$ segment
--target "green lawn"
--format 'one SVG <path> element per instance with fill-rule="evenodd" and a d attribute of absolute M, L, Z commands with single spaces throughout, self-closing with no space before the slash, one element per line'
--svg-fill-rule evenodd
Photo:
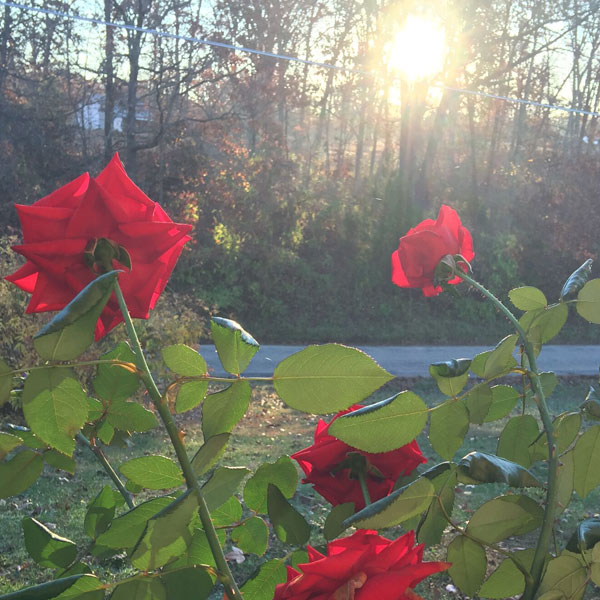
<path fill-rule="evenodd" d="M 75 477 L 46 467 L 43 475 L 27 492 L 17 497 L 0 502 L 0 594 L 53 578 L 53 573 L 36 565 L 25 552 L 20 520 L 26 516 L 33 516 L 60 534 L 70 537 L 83 548 L 83 555 L 103 579 L 110 579 L 122 575 L 126 566 L 125 556 L 118 555 L 102 565 L 87 554 L 89 541 L 83 531 L 83 520 L 87 504 L 109 480 L 88 450 L 80 447 L 76 450 L 77 468 Z M 254 470 L 263 462 L 272 461 L 279 455 L 292 453 L 310 444 L 317 418 L 299 413 L 282 405 L 270 387 L 255 388 L 253 399 L 246 418 L 239 424 L 222 464 L 244 466 Z M 153 453 L 168 454 L 169 445 L 165 434 L 158 429 L 148 434 L 134 436 L 132 447 L 126 449 L 108 448 L 107 454 L 115 466 L 132 457 Z M 594 514 L 600 505 L 600 493 L 596 491 L 590 494 L 584 503 L 575 495 L 569 507 L 561 516 L 556 527 L 558 548 L 563 547 L 578 521 Z M 586 394 L 592 379 L 562 379 L 548 402 L 554 415 L 569 410 L 576 410 Z M 496 485 L 459 486 L 454 516 L 457 521 L 462 522 L 484 501 L 504 491 L 504 486 Z M 329 506 L 306 485 L 300 485 L 294 500 L 297 508 L 317 524 L 310 543 L 317 545 L 324 543 L 319 530 L 328 512 Z M 471 427 L 456 459 L 475 449 L 494 453 L 498 437 L 503 425 L 502 421 Z M 395 380 L 378 392 L 375 399 L 380 399 L 406 388 L 412 389 L 430 405 L 435 405 L 443 398 L 432 379 Z M 180 427 L 186 431 L 186 439 L 190 452 L 194 452 L 202 442 L 199 409 L 178 417 Z M 461 598 L 460 594 L 447 592 L 445 588 L 451 581 L 446 574 L 429 579 L 418 591 L 428 599 Z M 257 557 L 249 557 L 245 562 L 234 567 L 242 581 L 251 574 L 258 561 Z M 425 468 L 440 462 L 423 433 L 418 440 L 429 461 Z M 288 550 L 274 539 L 268 551 L 268 557 L 283 556 Z M 434 547 L 426 552 L 428 559 L 444 559 L 443 551 Z M 517 547 L 528 541 L 521 539 L 509 542 Z M 589 598 L 598 597 L 598 590 L 587 593 Z M 537 474 L 543 476 L 543 467 L 537 467 Z M 452 533 L 447 529 L 447 539 L 451 539 Z"/>

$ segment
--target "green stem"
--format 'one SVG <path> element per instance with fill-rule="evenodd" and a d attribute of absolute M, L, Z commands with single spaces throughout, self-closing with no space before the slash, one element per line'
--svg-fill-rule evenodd
<path fill-rule="evenodd" d="M 219 572 L 219 580 L 224 586 L 226 594 L 230 600 L 243 600 L 242 595 L 235 581 L 227 563 L 205 500 L 196 476 L 165 397 L 160 393 L 152 376 L 143 352 L 135 329 L 118 282 L 116 283 L 115 292 L 137 360 L 137 365 L 141 372 L 140 376 L 148 391 L 155 407 L 161 418 L 173 445 L 183 473 L 188 489 L 193 490 L 198 500 L 198 510 L 200 519 Z"/>
<path fill-rule="evenodd" d="M 135 505 L 130 493 L 128 492 L 119 476 L 110 463 L 100 447 L 93 445 L 83 434 L 79 433 L 76 436 L 77 441 L 87 447 L 95 456 L 114 483 L 130 509 L 134 509 Z"/>
<path fill-rule="evenodd" d="M 366 475 L 363 470 L 359 470 L 358 474 L 358 478 L 365 503 L 365 507 L 372 503 L 366 481 Z"/>
<path fill-rule="evenodd" d="M 528 376 L 537 401 L 536 402 L 545 431 L 548 444 L 548 484 L 544 517 L 537 544 L 531 569 L 532 583 L 528 584 L 521 600 L 532 600 L 538 588 L 542 578 L 546 554 L 548 550 L 553 532 L 558 496 L 558 455 L 554 440 L 552 419 L 547 405 L 540 378 L 535 351 L 525 332 L 514 314 L 495 296 L 488 290 L 461 270 L 457 268 L 456 275 L 474 287 L 493 303 L 507 318 L 514 326 L 520 337 L 526 352 L 529 363 Z"/>

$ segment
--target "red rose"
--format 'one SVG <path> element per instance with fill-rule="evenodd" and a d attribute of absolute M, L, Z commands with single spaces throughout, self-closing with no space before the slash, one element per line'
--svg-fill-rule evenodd
<path fill-rule="evenodd" d="M 427 462 L 416 441 L 389 452 L 373 454 L 361 451 L 350 446 L 327 433 L 332 422 L 340 416 L 361 408 L 358 404 L 337 414 L 329 423 L 319 420 L 314 437 L 314 444 L 292 455 L 306 475 L 302 482 L 312 484 L 315 490 L 333 505 L 354 501 L 356 511 L 365 508 L 365 503 L 359 480 L 353 477 L 351 462 L 352 455 L 362 455 L 366 460 L 366 481 L 370 497 L 373 502 L 386 496 L 390 493 L 396 481 L 400 476 L 409 474 L 421 463 Z"/>
<path fill-rule="evenodd" d="M 420 598 L 411 589 L 429 575 L 446 569 L 451 565 L 440 562 L 422 563 L 423 545 L 414 547 L 414 532 L 410 532 L 393 541 L 380 536 L 375 531 L 359 530 L 350 536 L 328 543 L 328 557 L 308 546 L 309 563 L 298 565 L 300 572 L 288 566 L 287 582 L 276 586 L 274 600 L 413 600 Z"/>
<path fill-rule="evenodd" d="M 462 225 L 456 210 L 442 204 L 436 221 L 427 219 L 419 224 L 400 239 L 398 248 L 392 255 L 392 282 L 400 287 L 421 288 L 425 296 L 435 296 L 441 292 L 443 288 L 434 285 L 434 275 L 437 265 L 444 256 L 460 254 L 469 262 L 473 259 L 474 255 L 471 233 Z M 460 278 L 456 277 L 448 282 L 452 284 L 460 283 Z"/>
<path fill-rule="evenodd" d="M 24 244 L 12 248 L 27 259 L 26 265 L 5 278 L 32 295 L 26 313 L 61 310 L 96 276 L 84 260 L 84 252 L 88 243 L 95 239 L 105 238 L 125 248 L 131 257 L 132 269 L 119 275 L 119 283 L 131 315 L 137 318 L 147 318 L 164 288 L 183 246 L 189 239 L 190 225 L 174 223 L 159 205 L 148 198 L 127 176 L 117 154 L 95 180 L 86 173 L 30 206 L 16 205 L 22 225 Z M 101 314 L 96 327 L 96 339 L 100 338 L 123 320 L 114 295 Z"/>

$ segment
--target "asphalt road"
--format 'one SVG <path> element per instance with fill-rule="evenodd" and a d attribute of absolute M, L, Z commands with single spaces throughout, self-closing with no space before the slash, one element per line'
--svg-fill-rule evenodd
<path fill-rule="evenodd" d="M 369 355 L 393 375 L 403 377 L 428 376 L 428 366 L 434 362 L 460 358 L 471 358 L 483 351 L 492 349 L 490 347 L 472 346 L 359 346 L 359 348 Z M 543 371 L 552 371 L 559 375 L 598 375 L 600 362 L 600 345 L 548 345 L 543 347 L 538 360 L 539 368 Z M 285 346 L 265 345 L 260 347 L 244 374 L 257 377 L 271 376 L 276 365 L 290 355 L 301 350 L 304 346 Z M 224 374 L 219 362 L 215 348 L 211 345 L 202 345 L 199 350 L 210 368 L 214 370 L 213 374 L 218 376 Z"/>

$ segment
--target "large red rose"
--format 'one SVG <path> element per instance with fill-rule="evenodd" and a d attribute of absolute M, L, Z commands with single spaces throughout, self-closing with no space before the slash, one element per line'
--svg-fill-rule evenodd
<path fill-rule="evenodd" d="M 410 532 L 393 541 L 380 536 L 375 531 L 359 530 L 352 535 L 329 543 L 327 557 L 308 545 L 309 563 L 298 565 L 300 572 L 288 566 L 287 582 L 276 586 L 274 600 L 414 600 L 420 597 L 412 591 L 413 587 L 429 575 L 446 569 L 451 565 L 440 562 L 422 563 L 423 545 L 414 547 L 414 532 Z"/>
<path fill-rule="evenodd" d="M 132 269 L 119 274 L 119 282 L 131 316 L 146 319 L 164 288 L 183 246 L 189 239 L 190 225 L 174 223 L 159 205 L 148 198 L 126 175 L 117 153 L 108 165 L 95 179 L 86 173 L 30 206 L 16 205 L 22 227 L 24 243 L 12 248 L 27 259 L 26 265 L 5 278 L 32 295 L 26 312 L 30 313 L 61 310 L 96 276 L 84 260 L 84 251 L 91 240 L 105 238 L 125 248 L 131 257 Z M 100 338 L 123 320 L 114 295 L 101 314 L 96 327 L 96 339 Z"/>
<path fill-rule="evenodd" d="M 352 470 L 348 463 L 349 455 L 359 454 L 366 458 L 366 481 L 370 497 L 373 502 L 386 496 L 390 493 L 397 479 L 401 476 L 410 474 L 418 465 L 426 461 L 416 441 L 389 452 L 373 454 L 358 450 L 327 433 L 331 423 L 341 415 L 362 408 L 358 405 L 354 405 L 350 409 L 340 412 L 328 423 L 320 419 L 314 434 L 314 444 L 292 455 L 306 475 L 302 482 L 312 484 L 315 490 L 333 505 L 354 501 L 356 511 L 366 507 L 359 480 L 352 477 Z"/>
<path fill-rule="evenodd" d="M 437 265 L 444 256 L 460 254 L 469 262 L 473 259 L 474 255 L 471 233 L 462 225 L 459 217 L 455 210 L 442 204 L 436 221 L 427 219 L 419 224 L 400 239 L 398 248 L 392 255 L 392 282 L 400 287 L 421 288 L 425 296 L 436 296 L 443 290 L 440 286 L 434 285 L 434 275 Z M 460 282 L 460 278 L 456 277 L 447 283 L 455 284 Z"/>

